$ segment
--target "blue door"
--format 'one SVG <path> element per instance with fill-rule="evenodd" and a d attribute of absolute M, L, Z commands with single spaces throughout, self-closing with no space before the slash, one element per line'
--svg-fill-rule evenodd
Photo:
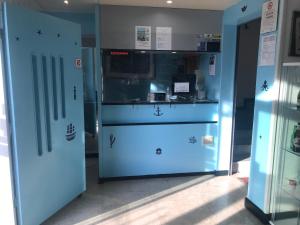
<path fill-rule="evenodd" d="M 19 225 L 37 225 L 41 223 L 85 190 L 84 134 L 83 97 L 83 90 L 82 73 L 80 63 L 81 54 L 80 43 L 81 30 L 79 25 L 66 21 L 11 5 L 4 4 L 4 22 L 7 94 L 9 103 L 14 168 L 16 204 Z"/>

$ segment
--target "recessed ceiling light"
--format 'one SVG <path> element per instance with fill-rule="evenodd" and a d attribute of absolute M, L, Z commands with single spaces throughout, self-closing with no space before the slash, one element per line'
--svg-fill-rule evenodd
<path fill-rule="evenodd" d="M 67 5 L 69 4 L 69 1 L 68 0 L 64 0 L 64 4 Z"/>
<path fill-rule="evenodd" d="M 167 0 L 166 3 L 168 4 L 172 4 L 174 2 L 171 0 Z"/>

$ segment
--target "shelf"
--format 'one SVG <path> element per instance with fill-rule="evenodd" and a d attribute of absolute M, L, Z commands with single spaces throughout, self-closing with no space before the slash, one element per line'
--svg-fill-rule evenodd
<path fill-rule="evenodd" d="M 297 200 L 298 201 L 300 201 L 300 184 L 299 184 L 295 187 L 293 187 L 289 185 L 283 185 L 282 187 L 283 191 L 289 195 L 291 197 Z"/>
<path fill-rule="evenodd" d="M 285 62 L 287 63 L 283 63 L 283 66 L 287 67 L 300 66 L 300 62 Z"/>
<path fill-rule="evenodd" d="M 300 157 L 300 153 L 291 151 L 292 150 L 287 150 L 286 148 L 287 153 L 288 151 L 289 153 L 297 156 Z"/>
<path fill-rule="evenodd" d="M 188 104 L 217 104 L 219 103 L 218 100 L 189 100 L 185 101 L 133 101 L 115 102 L 103 102 L 102 105 L 170 105 L 183 104 L 181 105 Z"/>
<path fill-rule="evenodd" d="M 175 53 L 182 54 L 219 54 L 222 52 L 220 51 L 207 51 L 189 50 L 155 50 L 131 49 L 112 49 L 102 48 L 101 51 L 115 51 L 124 52 L 122 51 L 128 52 L 145 53 L 163 54 L 177 54 Z"/>

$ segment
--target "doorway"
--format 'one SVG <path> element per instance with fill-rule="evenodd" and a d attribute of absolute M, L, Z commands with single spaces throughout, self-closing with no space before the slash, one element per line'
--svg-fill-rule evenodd
<path fill-rule="evenodd" d="M 237 59 L 236 66 L 235 85 L 234 108 L 233 139 L 232 146 L 231 169 L 231 174 L 236 174 L 247 182 L 249 177 L 251 152 L 252 132 L 254 111 L 255 93 L 258 58 L 259 44 L 261 18 L 254 20 L 238 26 L 237 40 Z"/>

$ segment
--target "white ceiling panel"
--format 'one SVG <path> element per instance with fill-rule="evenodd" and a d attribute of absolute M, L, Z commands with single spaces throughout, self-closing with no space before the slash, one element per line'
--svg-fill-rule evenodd
<path fill-rule="evenodd" d="M 44 11 L 67 12 L 73 11 L 74 12 L 83 12 L 92 11 L 95 4 L 116 5 L 135 6 L 158 7 L 176 8 L 195 9 L 221 10 L 223 10 L 240 1 L 241 0 L 173 0 L 173 4 L 167 4 L 165 0 L 69 0 L 69 5 L 65 5 L 63 0 L 8 0 L 8 1 L 31 8 L 38 10 Z M 0 0 L 1 3 L 4 0 Z"/>
<path fill-rule="evenodd" d="M 173 4 L 168 4 L 167 5 L 166 0 L 100 0 L 101 4 L 120 5 L 138 6 L 159 7 L 177 8 L 196 9 L 220 10 L 223 10 L 240 1 L 238 0 L 173 0 Z"/>

